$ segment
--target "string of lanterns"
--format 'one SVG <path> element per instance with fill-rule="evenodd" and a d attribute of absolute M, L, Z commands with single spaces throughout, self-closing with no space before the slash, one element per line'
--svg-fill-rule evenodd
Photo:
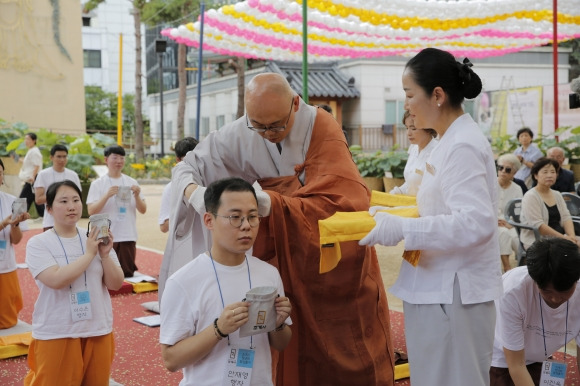
<path fill-rule="evenodd" d="M 410 56 L 426 47 L 437 47 L 451 52 L 455 55 L 476 58 L 503 55 L 552 42 L 552 0 L 455 0 L 451 1 L 425 0 L 308 0 L 308 58 L 310 62 L 355 58 L 369 58 L 395 55 Z M 302 0 L 248 0 L 205 12 L 204 18 L 204 49 L 225 55 L 288 61 L 302 61 Z M 577 0 L 558 0 L 558 42 L 580 37 L 580 8 Z M 162 35 L 189 46 L 199 47 L 200 21 L 162 30 Z"/>

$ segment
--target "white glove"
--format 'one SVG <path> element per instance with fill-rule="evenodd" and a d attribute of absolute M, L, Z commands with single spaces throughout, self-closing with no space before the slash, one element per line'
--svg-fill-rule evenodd
<path fill-rule="evenodd" d="M 191 195 L 189 199 L 189 202 L 198 213 L 202 216 L 205 214 L 206 210 L 205 205 L 204 196 L 206 189 L 206 187 L 200 186 L 198 186 Z"/>
<path fill-rule="evenodd" d="M 262 216 L 269 216 L 271 209 L 271 199 L 268 193 L 264 192 L 257 180 L 253 185 L 256 195 L 258 202 L 258 213 Z"/>
<path fill-rule="evenodd" d="M 386 246 L 395 246 L 404 238 L 403 231 L 403 218 L 384 212 L 379 212 L 374 217 L 376 223 L 375 227 L 361 240 L 359 241 L 359 245 L 365 245 L 372 246 L 376 244 L 380 244 Z"/>
<path fill-rule="evenodd" d="M 403 192 L 399 187 L 395 187 L 388 193 L 393 194 L 403 194 Z"/>
<path fill-rule="evenodd" d="M 369 213 L 371 216 L 375 216 L 375 214 L 379 211 L 383 210 L 388 209 L 388 207 L 382 206 L 371 206 L 369 209 Z"/>

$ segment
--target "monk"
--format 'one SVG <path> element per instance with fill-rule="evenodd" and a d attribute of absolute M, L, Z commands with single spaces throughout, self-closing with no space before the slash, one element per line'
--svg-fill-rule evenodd
<path fill-rule="evenodd" d="M 356 241 L 341 243 L 342 259 L 335 269 L 323 274 L 319 273 L 320 253 L 318 220 L 326 218 L 338 211 L 368 211 L 370 194 L 353 161 L 340 126 L 332 116 L 322 109 L 308 105 L 293 91 L 284 77 L 273 73 L 264 73 L 255 76 L 248 84 L 245 96 L 246 115 L 208 136 L 174 168 L 172 180 L 173 207 L 168 244 L 165 251 L 160 280 L 161 288 L 168 276 L 194 257 L 208 249 L 209 235 L 203 231 L 203 192 L 208 184 L 222 178 L 233 176 L 244 178 L 257 188 L 260 214 L 264 215 L 252 254 L 277 267 L 292 305 L 292 339 L 289 345 L 279 356 L 273 375 L 276 385 L 320 385 L 325 384 L 394 385 L 393 349 L 391 341 L 388 304 L 374 247 L 360 247 Z"/>

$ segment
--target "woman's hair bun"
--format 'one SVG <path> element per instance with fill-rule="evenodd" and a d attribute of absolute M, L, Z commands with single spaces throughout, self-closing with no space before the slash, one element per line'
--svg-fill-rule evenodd
<path fill-rule="evenodd" d="M 468 58 L 464 58 L 463 63 L 459 62 L 456 62 L 457 67 L 459 72 L 459 76 L 462 86 L 463 96 L 468 99 L 472 99 L 478 96 L 482 89 L 482 83 L 480 78 L 472 69 L 473 64 L 469 60 Z"/>

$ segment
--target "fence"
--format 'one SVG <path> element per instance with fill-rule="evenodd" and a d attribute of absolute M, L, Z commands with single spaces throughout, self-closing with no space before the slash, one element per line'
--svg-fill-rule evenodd
<path fill-rule="evenodd" d="M 369 152 L 380 150 L 388 150 L 397 144 L 399 148 L 405 149 L 410 145 L 407 137 L 407 131 L 405 127 L 397 126 L 393 129 L 393 134 L 385 134 L 382 127 L 364 127 L 359 126 L 355 128 L 345 128 L 346 135 L 349 145 L 360 145 L 364 151 Z"/>

